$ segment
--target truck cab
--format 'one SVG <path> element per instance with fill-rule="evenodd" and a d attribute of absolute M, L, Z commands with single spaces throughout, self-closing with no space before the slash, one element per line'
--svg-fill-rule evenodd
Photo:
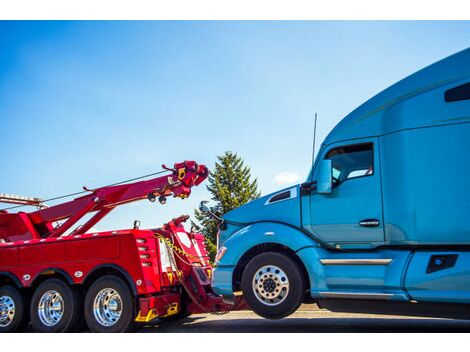
<path fill-rule="evenodd" d="M 302 302 L 313 301 L 328 309 L 342 311 L 398 314 L 459 318 L 470 318 L 461 305 L 470 303 L 470 157 L 466 154 L 470 147 L 470 49 L 466 49 L 419 71 L 386 89 L 346 116 L 326 137 L 305 182 L 265 196 L 225 214 L 219 233 L 217 263 L 212 284 L 216 292 L 228 297 L 241 294 L 256 313 L 267 318 L 282 318 L 294 312 Z"/>

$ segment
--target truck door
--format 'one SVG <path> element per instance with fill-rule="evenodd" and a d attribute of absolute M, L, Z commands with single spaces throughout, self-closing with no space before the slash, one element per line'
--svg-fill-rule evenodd
<path fill-rule="evenodd" d="M 384 243 L 384 234 L 382 210 L 381 182 L 378 138 L 363 140 L 357 140 L 352 143 L 338 143 L 323 148 L 319 157 L 323 159 L 330 159 L 332 163 L 333 186 L 331 192 L 327 194 L 320 194 L 313 190 L 304 195 L 302 200 L 304 212 L 302 218 L 303 227 L 326 242 L 342 248 L 371 248 Z M 317 169 L 313 171 L 312 181 L 316 180 Z"/>

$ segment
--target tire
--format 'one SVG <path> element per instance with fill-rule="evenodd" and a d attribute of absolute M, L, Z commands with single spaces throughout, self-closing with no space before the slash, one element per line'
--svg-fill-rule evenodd
<path fill-rule="evenodd" d="M 45 281 L 38 286 L 35 291 L 32 298 L 30 311 L 32 328 L 36 331 L 46 333 L 67 332 L 74 332 L 80 323 L 83 307 L 83 303 L 78 288 L 70 286 L 61 280 L 53 278 Z"/>
<path fill-rule="evenodd" d="M 248 262 L 243 272 L 241 284 L 243 293 L 246 301 L 255 313 L 267 319 L 281 319 L 295 312 L 303 301 L 305 296 L 305 284 L 303 275 L 299 267 L 295 261 L 286 255 L 280 253 L 270 252 L 266 252 L 257 255 Z"/>
<path fill-rule="evenodd" d="M 9 333 L 21 331 L 25 328 L 29 321 L 29 316 L 28 312 L 27 301 L 23 294 L 16 288 L 10 285 L 6 286 L 0 287 L 0 333 Z"/>
<path fill-rule="evenodd" d="M 88 327 L 92 332 L 107 333 L 128 332 L 132 331 L 136 328 L 135 319 L 136 314 L 134 298 L 130 289 L 126 283 L 121 278 L 111 275 L 107 275 L 96 280 L 88 290 L 85 299 L 85 317 Z M 99 306 L 99 310 L 94 309 L 95 303 Z"/>

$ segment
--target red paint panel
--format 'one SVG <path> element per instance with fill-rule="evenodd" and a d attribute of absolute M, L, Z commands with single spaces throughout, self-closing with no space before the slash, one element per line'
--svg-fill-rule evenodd
<path fill-rule="evenodd" d="M 67 262 L 75 261 L 98 260 L 106 260 L 119 258 L 120 254 L 120 239 L 117 235 L 112 237 L 94 238 L 67 242 Z"/>
<path fill-rule="evenodd" d="M 7 267 L 16 266 L 17 264 L 17 248 L 2 248 L 0 252 L 0 272 L 2 269 L 1 267 Z"/>
<path fill-rule="evenodd" d="M 58 241 L 58 243 L 49 243 L 46 245 L 27 245 L 18 247 L 19 255 L 19 265 L 27 265 L 36 264 L 47 265 L 55 263 L 60 263 L 64 262 L 65 258 L 65 243 Z"/>

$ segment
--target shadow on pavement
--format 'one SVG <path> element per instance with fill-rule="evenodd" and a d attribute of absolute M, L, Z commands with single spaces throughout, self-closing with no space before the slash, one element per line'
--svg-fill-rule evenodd
<path fill-rule="evenodd" d="M 470 321 L 440 319 L 386 318 L 289 318 L 277 321 L 258 319 L 220 319 L 198 322 L 201 318 L 188 318 L 179 322 L 163 322 L 157 326 L 143 328 L 138 332 L 149 333 L 159 333 L 157 332 L 176 333 L 225 333 L 230 332 L 237 333 L 241 332 L 248 333 L 313 333 L 342 332 L 409 332 L 413 333 L 422 332 L 441 332 L 445 333 L 452 332 L 470 332 Z"/>

